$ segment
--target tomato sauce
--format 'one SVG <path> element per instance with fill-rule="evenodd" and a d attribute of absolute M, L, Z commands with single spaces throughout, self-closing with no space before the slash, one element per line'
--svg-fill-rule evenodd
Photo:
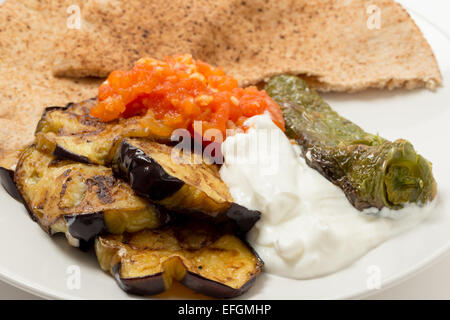
<path fill-rule="evenodd" d="M 189 55 L 167 56 L 163 61 L 150 58 L 143 58 L 138 61 L 131 70 L 121 70 L 113 71 L 98 90 L 98 104 L 91 109 L 91 115 L 100 119 L 105 122 L 120 118 L 125 118 L 136 115 L 142 115 L 142 125 L 154 134 L 162 136 L 170 136 L 174 129 L 182 128 L 194 131 L 193 121 L 201 121 L 202 132 L 212 128 L 220 130 L 225 137 L 227 129 L 245 128 L 243 124 L 250 117 L 268 112 L 274 123 L 284 131 L 284 122 L 280 108 L 276 102 L 264 91 L 259 90 L 255 87 L 240 88 L 236 79 L 226 74 L 222 69 L 194 59 Z"/>

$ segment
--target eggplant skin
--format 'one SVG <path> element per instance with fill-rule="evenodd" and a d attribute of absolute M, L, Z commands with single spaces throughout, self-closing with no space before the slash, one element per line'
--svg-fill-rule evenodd
<path fill-rule="evenodd" d="M 172 212 L 180 212 L 198 218 L 203 218 L 219 222 L 232 221 L 239 231 L 245 233 L 250 230 L 259 219 L 262 214 L 258 211 L 250 210 L 235 203 L 225 183 L 221 180 L 217 166 L 206 164 L 199 156 L 177 153 L 175 148 L 160 143 L 143 139 L 125 138 L 112 148 L 110 156 L 112 169 L 117 176 L 129 182 L 138 195 L 145 197 Z M 174 162 L 174 151 L 178 159 Z"/>
<path fill-rule="evenodd" d="M 261 217 L 261 213 L 256 210 L 251 210 L 240 205 L 236 203 L 233 203 L 226 213 L 226 217 L 230 220 L 234 222 L 239 232 L 246 233 L 250 230 Z"/>
<path fill-rule="evenodd" d="M 94 238 L 99 235 L 105 234 L 108 230 L 104 218 L 103 212 L 97 212 L 93 213 L 80 215 L 65 215 L 64 218 L 65 219 L 68 231 L 74 238 L 81 240 L 86 243 L 93 243 Z"/>
<path fill-rule="evenodd" d="M 15 183 L 14 182 L 14 171 L 3 167 L 0 167 L 0 181 L 2 185 L 9 195 L 16 200 L 20 202 L 24 202 L 19 192 Z"/>
<path fill-rule="evenodd" d="M 185 276 L 180 282 L 187 287 L 199 293 L 209 296 L 217 298 L 234 298 L 239 296 L 245 293 L 252 287 L 256 280 L 256 277 L 253 277 L 242 286 L 238 289 L 232 288 L 223 284 L 219 282 L 206 279 L 202 277 L 197 274 L 188 271 Z"/>
<path fill-rule="evenodd" d="M 142 277 L 132 278 L 121 278 L 120 273 L 121 264 L 119 263 L 112 268 L 112 273 L 119 287 L 124 291 L 130 294 L 145 296 L 154 295 L 159 294 L 167 290 L 166 288 L 162 272 L 152 275 Z"/>
<path fill-rule="evenodd" d="M 128 231 L 133 232 L 146 228 L 155 228 L 167 222 L 166 214 L 161 212 L 146 200 L 137 196 L 131 188 L 124 182 L 115 178 L 110 168 L 96 165 L 91 165 L 65 160 L 60 160 L 51 155 L 41 152 L 33 144 L 23 152 L 19 160 L 14 176 L 14 181 L 26 208 L 31 217 L 49 234 L 64 233 L 72 246 L 88 247 L 93 244 L 95 237 L 106 232 L 117 233 Z"/>
<path fill-rule="evenodd" d="M 208 296 L 221 299 L 234 298 L 239 296 L 247 292 L 252 287 L 256 280 L 256 276 L 252 278 L 239 289 L 235 289 L 215 281 L 204 278 L 194 273 L 188 271 L 183 278 L 178 282 L 198 293 Z M 122 278 L 120 275 L 120 264 L 116 264 L 113 268 L 112 272 L 118 286 L 124 291 L 130 294 L 145 296 L 149 296 L 159 294 L 164 292 L 171 289 L 170 288 L 166 288 L 164 280 L 163 273 L 141 277 L 131 278 Z"/>
<path fill-rule="evenodd" d="M 158 294 L 170 289 L 174 280 L 199 293 L 218 298 L 229 298 L 236 297 L 248 291 L 255 282 L 263 266 L 263 262 L 255 252 L 244 242 L 237 237 L 233 235 L 231 231 L 197 221 L 191 221 L 186 224 L 166 226 L 160 229 L 144 230 L 134 234 L 112 235 L 101 236 L 96 239 L 95 249 L 98 260 L 102 269 L 111 273 L 121 289 L 131 294 L 144 295 L 151 295 Z"/>
<path fill-rule="evenodd" d="M 117 152 L 113 161 L 113 169 L 116 174 L 128 180 L 132 188 L 139 194 L 153 200 L 161 200 L 172 195 L 180 189 L 184 185 L 183 181 L 173 176 L 169 175 L 157 161 L 146 155 L 144 151 L 135 146 L 127 140 L 123 140 L 120 144 Z"/>
<path fill-rule="evenodd" d="M 68 159 L 79 162 L 84 163 L 92 163 L 92 162 L 88 157 L 80 155 L 66 149 L 67 148 L 62 147 L 59 145 L 55 145 L 55 146 L 52 153 L 56 158 L 63 159 Z"/>

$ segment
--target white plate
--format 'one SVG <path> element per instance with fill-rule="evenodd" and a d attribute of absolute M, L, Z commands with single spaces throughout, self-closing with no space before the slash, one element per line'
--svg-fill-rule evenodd
<path fill-rule="evenodd" d="M 434 93 L 424 90 L 409 92 L 401 91 L 387 92 L 375 90 L 353 95 L 341 94 L 328 94 L 324 96 L 338 112 L 354 121 L 370 132 L 378 132 L 386 138 L 393 139 L 401 137 L 411 140 L 419 152 L 434 163 L 433 169 L 439 186 L 438 204 L 433 215 L 416 228 L 384 243 L 347 268 L 329 276 L 306 281 L 292 280 L 266 274 L 262 275 L 251 290 L 241 298 L 254 299 L 321 299 L 362 297 L 371 293 L 370 285 L 380 275 L 382 289 L 387 287 L 419 271 L 443 255 L 450 247 L 450 82 L 450 38 L 422 17 L 413 13 L 413 17 L 430 43 L 437 57 L 444 79 L 444 87 Z M 93 253 L 86 254 L 68 246 L 62 236 L 51 240 L 36 224 L 31 222 L 22 205 L 10 198 L 1 187 L 0 194 L 0 247 L 2 254 L 0 261 L 0 279 L 29 292 L 46 298 L 83 299 L 119 299 L 136 298 L 121 291 L 110 276 L 100 270 Z M 73 287 L 72 277 L 79 267 L 80 287 Z M 165 297 L 193 297 L 180 289 L 177 296 L 165 294 Z"/>

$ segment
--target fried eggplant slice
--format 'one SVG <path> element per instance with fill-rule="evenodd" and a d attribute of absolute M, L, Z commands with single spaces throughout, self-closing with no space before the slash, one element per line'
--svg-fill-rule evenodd
<path fill-rule="evenodd" d="M 248 232 L 260 217 L 260 212 L 251 210 L 234 203 L 227 186 L 221 179 L 217 166 L 205 163 L 201 157 L 193 154 L 185 154 L 173 147 L 144 139 L 131 139 L 127 138 L 116 144 L 111 153 L 111 165 L 115 174 L 129 182 L 132 188 L 139 194 L 172 211 L 188 213 L 209 217 L 219 220 L 232 220 L 241 232 Z"/>
<path fill-rule="evenodd" d="M 96 240 L 95 249 L 98 260 L 102 269 L 112 274 L 121 288 L 126 292 L 139 295 L 154 295 L 165 291 L 171 288 L 173 280 L 178 281 L 197 292 L 210 296 L 220 298 L 229 298 L 241 295 L 251 287 L 262 268 L 263 262 L 250 247 L 232 233 L 219 229 L 214 226 L 196 222 L 191 222 L 186 225 L 167 226 L 160 229 L 146 230 L 131 234 L 99 236 Z"/>
<path fill-rule="evenodd" d="M 352 122 L 340 116 L 312 89 L 299 77 L 283 75 L 272 78 L 266 86 L 266 92 L 279 103 L 284 116 L 287 136 L 295 140 L 302 150 L 303 155 L 308 165 L 315 169 L 332 182 L 343 190 L 349 200 L 355 208 L 362 210 L 373 207 L 380 209 L 386 207 L 393 209 L 400 209 L 407 203 L 415 203 L 421 206 L 435 198 L 437 191 L 437 186 L 433 176 L 431 163 L 416 152 L 410 142 L 400 139 L 392 142 L 375 135 L 368 133 Z"/>
<path fill-rule="evenodd" d="M 71 103 L 64 107 L 50 107 L 45 110 L 39 122 L 35 133 L 36 139 L 36 145 L 38 149 L 52 154 L 61 159 L 66 159 L 80 162 L 104 165 L 106 156 L 115 142 L 123 137 L 144 137 L 158 139 L 158 137 L 151 134 L 141 125 L 139 117 L 133 117 L 106 123 L 89 115 L 90 109 L 97 103 L 96 99 L 91 99 L 77 104 Z"/>
<path fill-rule="evenodd" d="M 37 150 L 35 146 L 31 146 L 23 152 L 16 169 L 14 177 L 16 186 L 31 217 L 49 234 L 65 233 L 71 245 L 85 247 L 89 245 L 97 235 L 106 232 L 114 233 L 133 232 L 147 228 L 157 228 L 165 219 L 165 214 L 160 213 L 155 207 L 146 200 L 137 196 L 131 188 L 124 182 L 114 177 L 111 169 L 97 165 L 91 165 L 64 160 L 58 160 L 52 156 Z"/>

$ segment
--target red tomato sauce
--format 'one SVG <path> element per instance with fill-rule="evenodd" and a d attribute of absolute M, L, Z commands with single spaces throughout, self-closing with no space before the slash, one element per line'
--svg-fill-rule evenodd
<path fill-rule="evenodd" d="M 194 60 L 191 55 L 167 56 L 163 61 L 150 58 L 143 58 L 138 61 L 131 70 L 121 70 L 113 71 L 102 85 L 98 88 L 98 104 L 91 109 L 91 115 L 100 119 L 105 122 L 120 118 L 125 118 L 136 115 L 142 115 L 142 125 L 154 134 L 162 136 L 169 136 L 176 129 L 183 128 L 193 131 L 193 121 L 201 121 L 202 132 L 212 128 L 220 130 L 225 137 L 226 129 L 244 128 L 243 123 L 250 117 L 265 113 L 269 114 L 276 125 L 284 131 L 284 122 L 280 108 L 277 104 L 266 92 L 255 87 L 240 88 L 236 79 L 226 74 L 221 68 L 215 67 L 198 60 Z"/>

